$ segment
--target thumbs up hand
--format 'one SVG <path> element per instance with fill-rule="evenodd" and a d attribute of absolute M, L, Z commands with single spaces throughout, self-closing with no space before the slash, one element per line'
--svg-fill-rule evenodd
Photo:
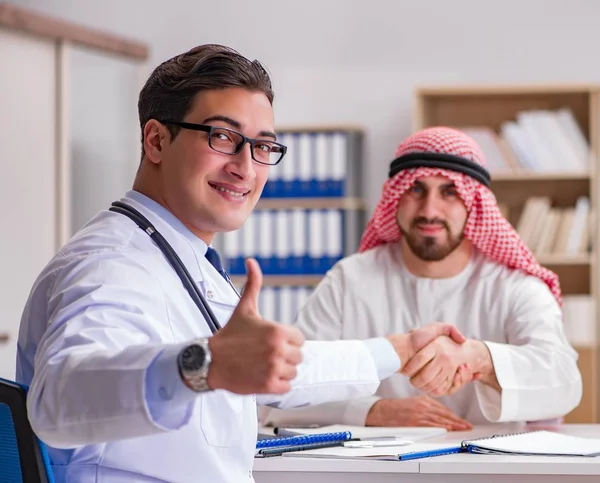
<path fill-rule="evenodd" d="M 257 308 L 258 296 L 262 286 L 262 273 L 255 259 L 246 259 L 247 281 L 244 291 L 237 306 L 225 327 L 208 340 L 212 356 L 208 377 L 208 384 L 213 389 L 223 389 L 239 394 L 282 394 L 290 391 L 290 381 L 296 377 L 296 367 L 302 360 L 301 346 L 304 342 L 304 337 L 298 329 L 264 320 L 259 314 Z"/>

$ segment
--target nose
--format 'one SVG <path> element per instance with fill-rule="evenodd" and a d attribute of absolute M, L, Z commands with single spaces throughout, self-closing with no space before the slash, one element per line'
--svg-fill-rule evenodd
<path fill-rule="evenodd" d="M 226 171 L 241 180 L 245 180 L 246 181 L 251 179 L 255 176 L 254 163 L 252 156 L 250 143 L 246 143 L 238 154 L 232 155 L 226 166 Z"/>
<path fill-rule="evenodd" d="M 420 209 L 420 215 L 428 219 L 431 219 L 440 217 L 440 201 L 441 201 L 435 192 L 430 192 L 422 198 Z"/>

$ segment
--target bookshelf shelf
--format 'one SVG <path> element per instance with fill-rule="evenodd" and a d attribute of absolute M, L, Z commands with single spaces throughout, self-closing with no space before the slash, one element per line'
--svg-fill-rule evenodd
<path fill-rule="evenodd" d="M 540 263 L 558 274 L 565 301 L 572 296 L 573 302 L 565 312 L 565 321 L 572 333 L 585 325 L 595 327 L 596 337 L 582 344 L 580 339 L 574 345 L 579 354 L 579 366 L 584 380 L 583 397 L 580 406 L 564 418 L 571 423 L 594 423 L 600 421 L 600 359 L 596 340 L 600 340 L 600 322 L 598 317 L 599 281 L 597 258 L 598 223 L 594 221 L 599 207 L 600 177 L 598 177 L 600 137 L 600 86 L 584 84 L 560 84 L 556 85 L 512 85 L 424 86 L 416 89 L 413 131 L 433 126 L 449 126 L 464 130 L 476 139 L 486 155 L 492 175 L 491 189 L 506 216 L 532 250 L 545 254 L 537 256 Z M 586 299 L 588 310 L 573 312 L 582 299 Z"/>
<path fill-rule="evenodd" d="M 543 255 L 538 257 L 539 263 L 550 268 L 553 268 L 553 266 L 574 266 L 591 265 L 593 260 L 592 256 L 589 254 L 584 254 L 575 256 L 553 255 Z"/>
<path fill-rule="evenodd" d="M 272 287 L 284 286 L 297 287 L 314 287 L 322 280 L 323 276 L 319 275 L 312 276 L 310 275 L 263 275 L 263 286 Z M 245 284 L 246 278 L 243 276 L 236 276 L 231 277 L 232 283 L 237 286 L 241 286 Z"/>
<path fill-rule="evenodd" d="M 277 132 L 311 133 L 318 132 L 324 133 L 347 132 L 352 132 L 364 134 L 364 129 L 357 125 L 348 124 L 350 125 L 318 125 L 288 126 L 281 126 L 277 127 Z"/>
<path fill-rule="evenodd" d="M 347 197 L 336 198 L 333 197 L 329 198 L 267 198 L 259 200 L 256 209 L 293 209 L 297 208 L 304 209 L 332 209 L 355 210 L 365 210 L 365 201 L 359 198 Z"/>
<path fill-rule="evenodd" d="M 592 175 L 590 172 L 559 172 L 543 173 L 519 171 L 517 172 L 504 172 L 492 173 L 492 183 L 505 182 L 529 182 L 560 181 L 589 181 Z"/>

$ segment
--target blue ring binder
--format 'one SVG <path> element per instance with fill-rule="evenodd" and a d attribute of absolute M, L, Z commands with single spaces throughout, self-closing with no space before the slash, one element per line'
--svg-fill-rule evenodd
<path fill-rule="evenodd" d="M 326 442 L 341 442 L 349 440 L 353 437 L 350 431 L 343 432 L 305 435 L 294 436 L 285 438 L 275 438 L 256 441 L 256 449 L 284 446 L 292 446 Z"/>

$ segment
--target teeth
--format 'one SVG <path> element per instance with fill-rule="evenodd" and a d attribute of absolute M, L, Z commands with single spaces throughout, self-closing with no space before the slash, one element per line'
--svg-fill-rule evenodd
<path fill-rule="evenodd" d="M 223 188 L 219 186 L 212 186 L 215 188 L 220 191 L 227 193 L 233 196 L 240 197 L 244 196 L 244 193 L 240 193 L 236 192 Z"/>

